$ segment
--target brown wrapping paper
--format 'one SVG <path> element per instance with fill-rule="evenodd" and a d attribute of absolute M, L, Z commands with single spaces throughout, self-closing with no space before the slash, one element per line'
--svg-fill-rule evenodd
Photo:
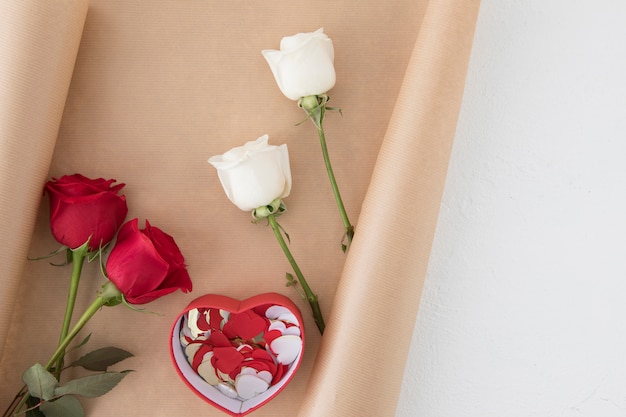
<path fill-rule="evenodd" d="M 328 325 L 322 342 L 308 390 L 299 416 L 394 416 L 404 368 L 436 226 L 461 99 L 479 1 L 459 2 L 442 0 L 429 2 L 398 98 L 381 147 L 359 220 L 357 233 L 338 286 Z"/>
<path fill-rule="evenodd" d="M 2 268 L 2 290 L 0 294 L 0 356 L 3 349 L 22 277 L 25 263 L 45 180 L 47 176 L 62 116 L 87 11 L 88 0 L 29 0 L 19 1 L 1 0 L 0 5 L 0 228 L 5 244 L 0 254 L 0 264 Z"/>
<path fill-rule="evenodd" d="M 16 268 L 9 285 L 16 302 L 6 307 L 0 326 L 8 337 L 0 364 L 0 404 L 7 404 L 20 385 L 20 373 L 36 361 L 45 361 L 54 348 L 64 308 L 69 271 L 41 261 L 24 263 L 25 256 L 46 254 L 58 246 L 49 234 L 47 200 L 39 204 L 41 188 L 47 177 L 79 172 L 88 176 L 114 178 L 125 183 L 130 218 L 146 219 L 173 235 L 184 253 L 194 285 L 192 294 L 174 293 L 146 306 L 157 314 L 142 314 L 120 307 L 103 309 L 87 326 L 92 338 L 81 352 L 105 346 L 118 346 L 136 354 L 115 369 L 136 369 L 106 396 L 83 401 L 87 415 L 217 416 L 224 415 L 198 398 L 179 380 L 169 359 L 167 337 L 174 319 L 192 299 L 208 292 L 243 299 L 261 292 L 278 291 L 296 301 L 305 318 L 308 345 L 298 374 L 280 395 L 252 415 L 257 416 L 393 416 L 435 226 L 461 95 L 479 1 L 367 1 L 354 5 L 321 0 L 312 10 L 308 1 L 210 4 L 204 1 L 91 0 L 52 163 L 39 161 L 33 145 L 15 158 L 15 165 L 39 168 L 39 175 L 20 185 L 19 194 L 34 196 L 9 212 L 2 205 L 3 233 L 17 235 L 12 217 L 28 223 L 18 234 L 27 236 L 20 252 L 13 252 L 6 258 L 24 270 L 21 278 Z M 279 219 L 291 238 L 291 250 L 318 297 L 329 326 L 322 340 L 307 307 L 283 281 L 289 266 L 267 226 L 251 224 L 249 214 L 240 211 L 227 200 L 207 158 L 266 133 L 273 144 L 288 143 L 294 183 L 292 193 L 285 201 L 289 211 Z M 346 207 L 357 228 L 356 239 L 347 257 L 338 247 L 343 230 L 327 180 L 314 127 L 309 123 L 296 126 L 304 114 L 280 93 L 259 51 L 279 46 L 280 37 L 321 27 L 334 40 L 338 82 L 330 92 L 332 106 L 342 107 L 343 115 L 328 113 L 325 124 L 331 158 Z M 76 309 L 84 310 L 103 281 L 95 264 L 85 266 Z M 46 59 L 44 39 L 37 41 L 39 59 Z M 48 40 L 67 32 L 48 26 Z M 11 185 L 12 173 L 2 171 L 2 180 Z M 389 340 L 384 358 L 376 355 Z M 11 107 L 2 117 L 18 115 Z M 10 187 L 1 197 L 17 193 Z M 72 370 L 67 377 L 81 374 Z"/>

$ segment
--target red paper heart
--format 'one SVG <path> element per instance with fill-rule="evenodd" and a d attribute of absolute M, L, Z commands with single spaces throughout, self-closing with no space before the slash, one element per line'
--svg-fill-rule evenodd
<path fill-rule="evenodd" d="M 252 339 L 262 333 L 267 326 L 268 319 L 259 315 L 251 310 L 247 310 L 241 313 L 231 313 L 230 317 L 224 328 L 224 333 L 227 337 L 232 338 L 238 336 L 247 340 Z"/>
<path fill-rule="evenodd" d="M 233 416 L 243 416 L 262 406 L 279 394 L 293 377 L 302 360 L 304 345 L 304 333 L 301 313 L 289 298 L 275 293 L 268 293 L 255 296 L 243 301 L 236 300 L 225 296 L 211 294 L 200 297 L 190 303 L 173 324 L 170 340 L 170 353 L 178 374 L 193 392 L 212 405 Z M 302 349 L 296 356 L 292 352 L 274 352 L 269 345 L 284 334 L 302 338 Z M 190 311 L 195 314 L 194 329 L 186 328 L 187 315 Z M 284 357 L 295 357 L 291 364 L 279 364 L 277 359 L 280 354 Z M 192 345 L 184 348 L 181 342 Z M 274 349 L 282 344 L 274 342 Z M 266 350 L 260 348 L 263 344 L 267 345 Z M 185 351 L 192 356 L 188 359 Z"/>

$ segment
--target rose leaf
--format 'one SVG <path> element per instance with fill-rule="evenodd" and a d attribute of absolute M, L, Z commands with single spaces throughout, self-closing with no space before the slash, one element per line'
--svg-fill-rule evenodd
<path fill-rule="evenodd" d="M 91 398 L 100 396 L 105 394 L 115 387 L 130 371 L 124 371 L 120 372 L 105 372 L 80 378 L 70 381 L 64 385 L 56 388 L 54 392 L 56 396 L 61 396 L 69 394 L 73 394 Z"/>
<path fill-rule="evenodd" d="M 42 413 L 44 413 L 46 417 L 84 417 L 84 412 L 79 400 L 76 397 L 68 395 L 51 402 L 43 402 L 40 407 Z"/>
<path fill-rule="evenodd" d="M 80 366 L 88 370 L 95 371 L 106 371 L 108 367 L 123 360 L 133 356 L 130 352 L 114 347 L 105 347 L 88 353 L 72 363 L 68 366 Z"/>
<path fill-rule="evenodd" d="M 25 371 L 22 377 L 24 383 L 27 385 L 29 393 L 31 396 L 43 399 L 45 401 L 51 399 L 54 394 L 55 387 L 57 386 L 58 382 L 54 376 L 44 368 L 41 364 L 37 363 Z"/>

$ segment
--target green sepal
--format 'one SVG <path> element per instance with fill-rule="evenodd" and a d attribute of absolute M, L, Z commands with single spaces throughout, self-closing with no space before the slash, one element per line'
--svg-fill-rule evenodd
<path fill-rule="evenodd" d="M 76 248 L 69 250 L 72 252 L 81 254 L 84 258 L 85 255 L 86 257 L 89 252 L 89 239 L 88 240 L 80 246 Z"/>
<path fill-rule="evenodd" d="M 118 305 L 122 303 L 124 299 L 122 292 L 117 288 L 113 282 L 107 281 L 101 288 L 98 294 L 104 301 L 103 305 L 109 307 Z"/>
<path fill-rule="evenodd" d="M 116 306 L 124 302 L 124 299 L 122 295 L 119 296 L 114 298 L 112 298 L 108 299 L 104 306 L 111 307 Z"/>
<path fill-rule="evenodd" d="M 39 260 L 46 259 L 56 256 L 65 251 L 66 252 L 71 250 L 66 246 L 61 246 L 61 247 L 54 251 L 49 253 L 49 254 L 34 258 L 28 257 L 26 258 L 31 261 L 35 261 Z M 66 253 L 66 260 L 67 258 L 66 264 L 71 262 L 71 251 L 68 256 Z"/>
<path fill-rule="evenodd" d="M 326 110 L 339 112 L 342 116 L 342 112 L 341 108 L 325 106 L 330 99 L 330 97 L 326 94 L 321 94 L 316 96 L 308 96 L 300 98 L 298 102 L 298 107 L 302 108 L 306 113 L 306 118 L 295 125 L 297 126 L 309 119 L 313 122 L 318 129 L 322 129 L 322 126 Z"/>
<path fill-rule="evenodd" d="M 144 308 L 139 308 L 129 303 L 128 302 L 124 296 L 122 296 L 122 301 L 125 306 L 131 310 L 136 312 L 152 314 L 157 316 L 161 316 L 161 314 Z"/>
<path fill-rule="evenodd" d="M 253 219 L 252 222 L 257 223 L 271 215 L 279 216 L 286 212 L 286 207 L 284 203 L 280 198 L 276 198 L 271 202 L 267 205 L 261 206 L 253 210 L 251 214 Z"/>

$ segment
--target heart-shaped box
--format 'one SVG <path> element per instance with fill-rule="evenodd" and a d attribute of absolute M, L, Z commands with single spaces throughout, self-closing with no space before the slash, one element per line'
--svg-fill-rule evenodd
<path fill-rule="evenodd" d="M 189 388 L 201 398 L 217 408 L 233 416 L 243 416 L 261 407 L 279 394 L 293 377 L 302 360 L 304 348 L 304 332 L 302 316 L 298 308 L 288 297 L 275 293 L 264 293 L 241 301 L 221 295 L 208 294 L 193 300 L 177 318 L 172 327 L 170 338 L 170 352 L 176 371 Z M 244 364 L 256 364 L 256 369 L 249 367 Z M 241 344 L 238 348 L 233 349 L 232 344 Z M 262 327 L 264 331 L 253 337 Z M 273 376 L 269 376 L 268 363 Z M 267 358 L 274 362 L 275 369 Z M 246 362 L 240 362 L 243 356 Z"/>

